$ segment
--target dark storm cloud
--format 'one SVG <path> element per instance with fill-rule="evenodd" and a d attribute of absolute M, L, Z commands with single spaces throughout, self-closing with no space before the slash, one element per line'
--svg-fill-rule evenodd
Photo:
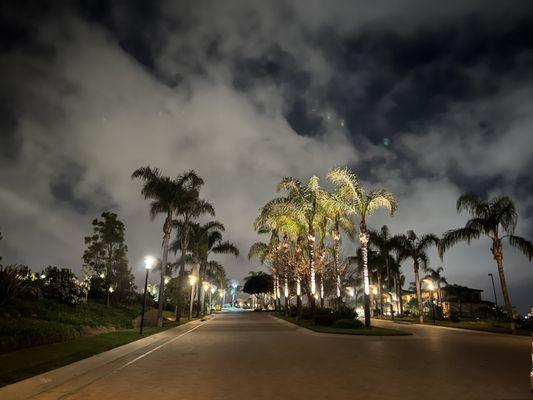
<path fill-rule="evenodd" d="M 79 265 L 83 239 L 92 218 L 109 206 L 125 219 L 132 264 L 147 252 L 156 252 L 160 242 L 160 225 L 148 223 L 146 207 L 129 175 L 138 165 L 151 164 L 172 173 L 195 167 L 207 182 L 203 195 L 216 203 L 217 217 L 227 224 L 227 238 L 236 242 L 243 253 L 256 238 L 251 225 L 258 208 L 274 194 L 275 183 L 285 174 L 307 179 L 313 172 L 322 176 L 332 165 L 347 164 L 356 169 L 368 184 L 388 187 L 399 195 L 400 211 L 393 220 L 377 214 L 371 224 L 388 223 L 395 232 L 411 230 L 440 233 L 465 221 L 455 210 L 456 197 L 466 189 L 489 195 L 508 193 L 515 198 L 522 217 L 518 233 L 532 235 L 533 209 L 530 138 L 533 127 L 533 7 L 530 2 L 493 2 L 478 0 L 439 3 L 416 0 L 397 2 L 372 1 L 298 2 L 201 1 L 197 2 L 98 1 L 39 3 L 2 5 L 0 79 L 1 151 L 0 204 L 10 212 L 0 220 L 6 259 Z M 485 241 L 459 247 L 446 257 L 444 266 L 451 281 L 486 288 L 487 265 L 493 265 Z M 531 265 L 519 253 L 508 251 L 509 284 L 517 286 L 516 302 L 522 310 L 533 301 L 518 284 L 532 283 Z M 244 258 L 223 258 L 231 277 L 241 277 L 252 268 Z M 41 248 L 25 252 L 16 244 L 44 237 Z"/>

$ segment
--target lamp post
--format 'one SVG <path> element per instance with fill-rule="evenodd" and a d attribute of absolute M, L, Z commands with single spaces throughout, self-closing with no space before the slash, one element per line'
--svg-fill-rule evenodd
<path fill-rule="evenodd" d="M 146 297 L 148 281 L 149 272 L 153 265 L 155 261 L 154 257 L 148 256 L 144 258 L 145 267 L 146 271 L 145 282 L 143 295 L 142 310 L 140 328 L 140 335 L 144 334 L 143 333 L 144 321 L 145 309 Z"/>
<path fill-rule="evenodd" d="M 434 291 L 434 287 L 433 282 L 428 280 L 428 288 L 430 292 L 432 309 L 433 325 L 436 325 L 435 309 L 433 291 Z"/>
<path fill-rule="evenodd" d="M 495 313 L 497 320 L 498 318 L 498 311 L 497 313 L 498 306 L 498 302 L 495 287 L 493 275 L 492 273 L 488 273 L 488 277 L 489 275 L 491 279 L 494 296 L 495 302 Z"/>
<path fill-rule="evenodd" d="M 215 285 L 211 284 L 209 299 L 210 308 L 209 310 L 209 314 L 213 313 L 212 312 L 213 307 L 213 303 L 212 301 L 214 293 L 217 291 L 217 287 Z"/>
<path fill-rule="evenodd" d="M 201 308 L 200 308 L 202 316 L 203 315 L 205 315 L 205 296 L 208 292 L 210 288 L 210 283 L 207 281 L 203 281 L 202 283 L 202 287 L 203 291 Z"/>
<path fill-rule="evenodd" d="M 191 320 L 192 318 L 193 307 L 194 295 L 194 291 L 195 285 L 198 279 L 194 274 L 190 274 L 188 278 L 189 279 L 189 283 L 191 287 L 191 292 L 189 308 L 188 320 Z"/>
<path fill-rule="evenodd" d="M 219 289 L 219 294 L 221 301 L 221 310 L 222 312 L 225 302 L 225 289 Z"/>
<path fill-rule="evenodd" d="M 238 284 L 236 281 L 233 281 L 231 285 L 232 287 L 232 307 L 235 307 L 236 293 L 236 291 Z"/>

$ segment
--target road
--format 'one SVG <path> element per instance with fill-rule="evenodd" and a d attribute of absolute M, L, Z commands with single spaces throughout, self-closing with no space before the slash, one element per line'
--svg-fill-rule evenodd
<path fill-rule="evenodd" d="M 411 331 L 415 334 L 407 337 L 372 337 L 319 334 L 295 326 L 268 315 L 250 312 L 242 313 L 220 314 L 192 331 L 145 355 L 137 358 L 97 380 L 63 397 L 70 400 L 137 399 L 148 400 L 171 399 L 195 400 L 210 399 L 366 399 L 514 399 L 530 399 L 529 381 L 530 351 L 530 338 L 420 326 L 394 325 L 398 328 Z"/>

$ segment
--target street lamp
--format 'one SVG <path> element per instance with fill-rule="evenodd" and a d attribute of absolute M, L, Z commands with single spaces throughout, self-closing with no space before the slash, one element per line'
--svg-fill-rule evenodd
<path fill-rule="evenodd" d="M 191 287 L 191 294 L 190 298 L 189 311 L 188 320 L 191 320 L 192 318 L 193 305 L 194 297 L 194 291 L 195 285 L 198 279 L 194 274 L 192 274 L 188 276 L 189 283 Z"/>
<path fill-rule="evenodd" d="M 145 308 L 148 279 L 150 269 L 151 269 L 155 262 L 154 258 L 150 256 L 146 256 L 144 259 L 145 268 L 146 270 L 145 283 L 143 296 L 142 311 L 140 329 L 140 334 L 141 336 L 143 332 L 144 322 Z"/>
<path fill-rule="evenodd" d="M 210 285 L 209 298 L 209 314 L 213 313 L 212 312 L 213 307 L 213 303 L 212 299 L 215 292 L 217 291 L 217 287 L 213 284 Z"/>
<path fill-rule="evenodd" d="M 234 281 L 231 283 L 232 289 L 232 307 L 236 307 L 235 306 L 236 291 L 238 284 L 238 282 Z"/>
<path fill-rule="evenodd" d="M 496 319 L 498 319 L 498 311 L 497 313 L 498 307 L 498 302 L 495 287 L 493 275 L 492 273 L 488 273 L 488 277 L 489 275 L 491 279 L 494 296 L 495 302 L 495 311 Z"/>
<path fill-rule="evenodd" d="M 225 302 L 225 289 L 219 289 L 219 295 L 221 299 L 221 311 L 223 310 Z"/>
<path fill-rule="evenodd" d="M 427 283 L 427 288 L 428 288 L 430 292 L 432 309 L 433 325 L 436 325 L 435 309 L 433 292 L 434 290 L 434 285 L 432 281 L 428 279 L 427 278 L 428 285 Z"/>

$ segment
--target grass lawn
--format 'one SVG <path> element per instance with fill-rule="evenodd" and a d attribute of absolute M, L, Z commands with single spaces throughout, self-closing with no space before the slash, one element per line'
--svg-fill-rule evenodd
<path fill-rule="evenodd" d="M 138 329 L 126 329 L 89 337 L 85 337 L 68 341 L 28 348 L 0 355 L 0 387 L 57 368 L 134 341 L 141 338 Z M 178 325 L 177 323 L 170 323 L 161 328 L 153 327 L 145 327 L 143 337 L 165 330 Z"/>
<path fill-rule="evenodd" d="M 411 335 L 411 333 L 399 330 L 377 327 L 357 329 L 344 329 L 325 326 L 312 325 L 311 321 L 305 320 L 296 321 L 296 319 L 292 317 L 287 317 L 277 314 L 273 314 L 279 318 L 310 330 L 322 333 L 342 334 L 349 335 L 383 336 L 406 336 Z"/>

